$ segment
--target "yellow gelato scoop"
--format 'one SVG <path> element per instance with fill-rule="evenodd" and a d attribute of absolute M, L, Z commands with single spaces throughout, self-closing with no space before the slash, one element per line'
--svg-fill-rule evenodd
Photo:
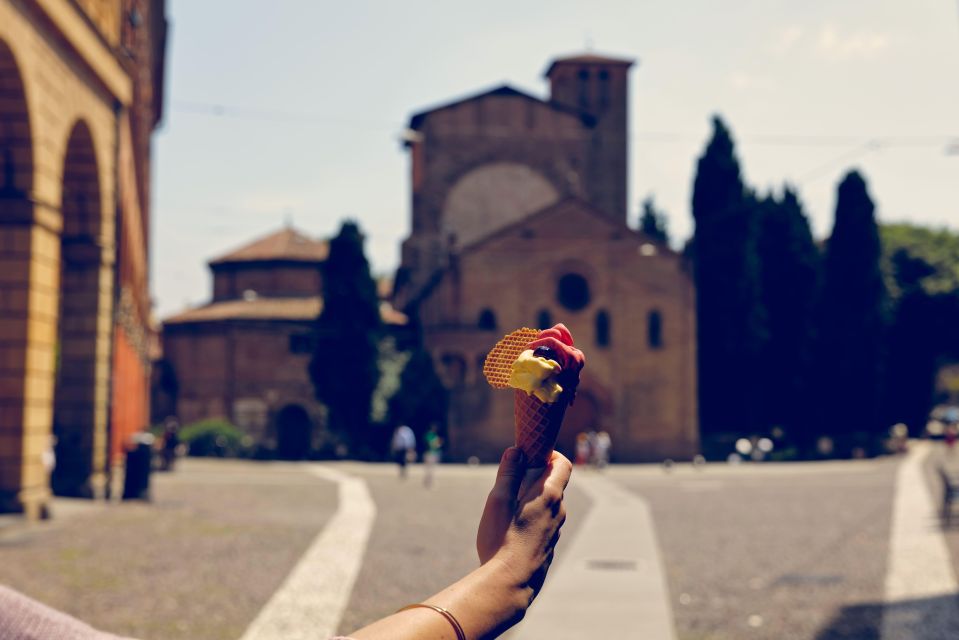
<path fill-rule="evenodd" d="M 520 354 L 513 364 L 510 378 L 508 383 L 510 387 L 520 389 L 546 403 L 555 403 L 564 389 L 555 381 L 555 376 L 562 369 L 558 362 L 533 355 L 533 350 L 527 349 Z"/>

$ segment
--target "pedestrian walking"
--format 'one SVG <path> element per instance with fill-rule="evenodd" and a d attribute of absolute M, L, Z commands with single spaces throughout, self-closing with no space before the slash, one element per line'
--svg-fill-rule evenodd
<path fill-rule="evenodd" d="M 591 451 L 590 443 L 587 434 L 583 432 L 579 432 L 576 437 L 575 450 L 575 464 L 578 466 L 582 466 L 586 464 L 590 461 Z"/>
<path fill-rule="evenodd" d="M 611 445 L 611 438 L 607 431 L 601 431 L 596 435 L 595 442 L 595 464 L 597 468 L 602 469 L 608 464 L 609 460 Z"/>
<path fill-rule="evenodd" d="M 177 449 L 180 443 L 178 434 L 179 430 L 179 421 L 174 417 L 169 417 L 165 422 L 162 448 L 161 471 L 173 471 L 177 455 Z"/>
<path fill-rule="evenodd" d="M 395 429 L 392 440 L 391 447 L 395 461 L 399 464 L 399 473 L 400 477 L 405 479 L 407 472 L 407 467 L 408 463 L 415 459 L 416 439 L 414 432 L 408 425 L 400 425 Z"/>
<path fill-rule="evenodd" d="M 431 426 L 424 438 L 426 447 L 424 455 L 425 470 L 424 481 L 424 485 L 428 488 L 432 487 L 435 467 L 441 460 L 443 440 L 439 435 L 435 426 Z"/>
<path fill-rule="evenodd" d="M 596 444 L 597 434 L 597 430 L 592 429 L 587 432 L 586 436 L 588 448 L 588 461 L 590 465 L 595 466 L 596 462 L 597 448 Z"/>

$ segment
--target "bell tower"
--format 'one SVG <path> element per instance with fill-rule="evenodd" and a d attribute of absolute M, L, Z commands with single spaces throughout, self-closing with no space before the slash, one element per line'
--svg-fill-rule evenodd
<path fill-rule="evenodd" d="M 588 156 L 590 161 L 583 171 L 591 204 L 625 223 L 627 214 L 628 136 L 628 72 L 634 61 L 587 54 L 557 59 L 552 62 L 545 74 L 550 83 L 550 100 L 554 103 L 586 113 L 593 119 L 593 133 Z"/>

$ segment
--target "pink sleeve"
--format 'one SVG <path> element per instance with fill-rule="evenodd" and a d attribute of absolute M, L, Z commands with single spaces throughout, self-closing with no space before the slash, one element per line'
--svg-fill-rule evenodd
<path fill-rule="evenodd" d="M 0 584 L 0 638 L 7 640 L 34 640 L 40 638 L 47 640 L 118 640 L 117 636 L 97 631 L 88 625 L 70 616 L 46 606 Z"/>

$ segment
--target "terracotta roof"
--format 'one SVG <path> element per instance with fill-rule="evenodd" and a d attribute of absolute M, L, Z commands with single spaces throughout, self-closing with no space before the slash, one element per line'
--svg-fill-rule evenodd
<path fill-rule="evenodd" d="M 417 131 L 422 125 L 425 118 L 433 113 L 491 96 L 503 96 L 517 98 L 533 102 L 545 108 L 561 111 L 576 116 L 588 124 L 592 124 L 595 120 L 593 116 L 587 112 L 576 108 L 543 100 L 537 97 L 504 84 L 503 85 L 432 107 L 414 114 L 410 119 L 409 128 Z"/>
<path fill-rule="evenodd" d="M 556 65 L 561 64 L 597 64 L 612 65 L 631 66 L 635 61 L 622 58 L 617 58 L 589 53 L 574 55 L 555 59 L 551 62 L 544 75 L 548 77 Z"/>
<path fill-rule="evenodd" d="M 669 247 L 649 238 L 645 233 L 631 228 L 622 220 L 615 219 L 599 211 L 587 202 L 577 197 L 568 197 L 549 205 L 472 242 L 460 249 L 460 253 L 472 252 L 494 240 L 511 234 L 542 217 L 546 217 L 570 207 L 575 207 L 586 212 L 595 218 L 597 223 L 601 223 L 625 236 L 634 237 L 637 241 L 648 242 L 656 242 L 664 253 L 679 255 Z"/>
<path fill-rule="evenodd" d="M 166 319 L 164 325 L 212 322 L 230 320 L 265 320 L 312 321 L 318 317 L 323 307 L 322 297 L 272 298 L 260 298 L 232 300 L 217 302 L 191 309 Z M 407 315 L 395 310 L 389 303 L 381 302 L 380 313 L 384 323 L 390 325 L 405 325 L 408 321 Z"/>
<path fill-rule="evenodd" d="M 308 262 L 322 262 L 327 259 L 329 248 L 327 242 L 315 240 L 292 228 L 288 227 L 262 237 L 238 249 L 210 261 L 211 265 L 235 262 L 285 260 Z"/>

